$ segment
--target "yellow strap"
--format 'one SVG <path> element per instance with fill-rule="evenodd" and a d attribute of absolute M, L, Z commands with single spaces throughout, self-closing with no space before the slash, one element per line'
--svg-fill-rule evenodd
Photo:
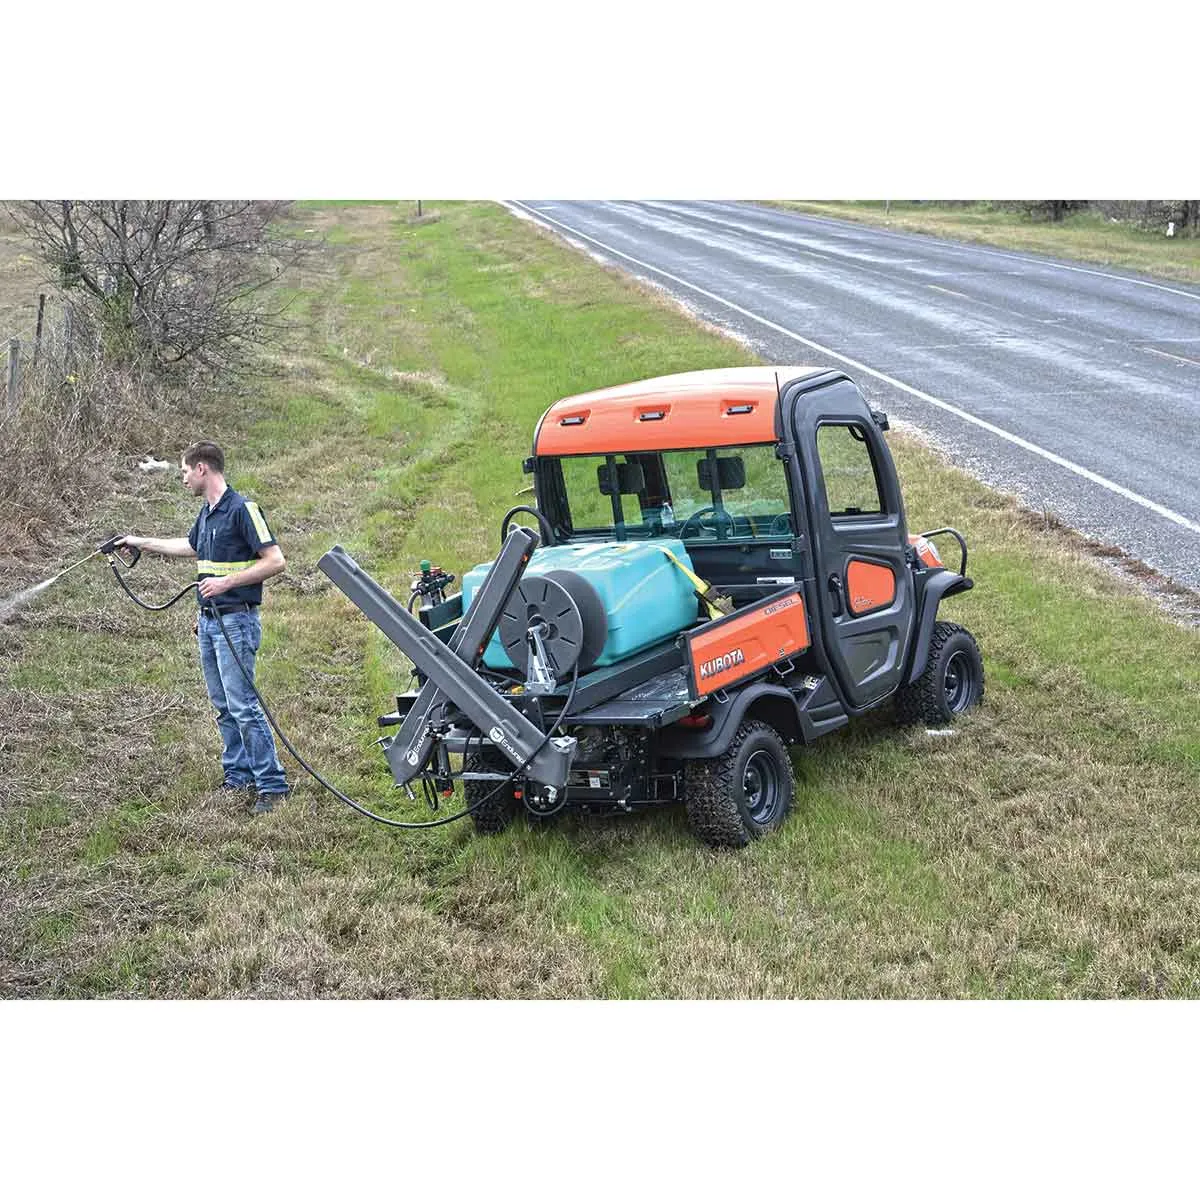
<path fill-rule="evenodd" d="M 661 546 L 657 547 L 678 567 L 693 584 L 708 611 L 710 620 L 725 615 L 719 607 L 712 601 L 708 599 L 708 593 L 712 590 L 712 586 L 697 575 L 666 547 Z"/>

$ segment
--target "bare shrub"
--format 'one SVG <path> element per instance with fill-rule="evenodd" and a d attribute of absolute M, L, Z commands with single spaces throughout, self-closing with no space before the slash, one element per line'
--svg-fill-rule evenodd
<path fill-rule="evenodd" d="M 1014 208 L 1030 218 L 1061 222 L 1067 214 L 1087 209 L 1089 201 L 1073 200 L 1028 200 L 1011 202 Z"/>
<path fill-rule="evenodd" d="M 0 523 L 0 543 L 8 554 L 18 554 L 32 546 L 52 546 L 55 532 L 86 509 L 92 497 L 112 486 L 113 450 L 119 445 L 125 455 L 141 455 L 157 445 L 179 420 L 182 398 L 151 371 L 127 364 L 111 364 L 93 355 L 78 357 L 70 372 L 61 372 L 54 360 L 44 360 L 34 369 L 25 366 L 18 403 L 9 413 L 0 412 Z M 178 440 L 177 428 L 169 440 Z"/>
<path fill-rule="evenodd" d="M 0 379 L 0 541 L 14 555 L 34 545 L 47 548 L 54 531 L 84 512 L 91 496 L 111 491 L 116 451 L 126 458 L 180 440 L 182 420 L 206 392 L 257 366 L 262 351 L 287 328 L 273 284 L 311 248 L 278 232 L 287 207 L 283 202 L 231 201 L 62 201 L 18 201 L 0 207 L 4 222 L 26 236 L 50 269 L 51 296 L 34 363 L 29 330 L 22 333 L 19 387 L 11 397 Z"/>
<path fill-rule="evenodd" d="M 286 202 L 242 201 L 57 200 L 12 202 L 8 213 L 52 269 L 67 304 L 100 331 L 104 357 L 110 362 L 144 363 L 166 372 L 205 370 L 224 373 L 244 367 L 258 348 L 273 341 L 282 328 L 281 312 L 270 304 L 266 291 L 305 250 L 304 244 L 279 234 L 278 223 L 287 210 Z"/>

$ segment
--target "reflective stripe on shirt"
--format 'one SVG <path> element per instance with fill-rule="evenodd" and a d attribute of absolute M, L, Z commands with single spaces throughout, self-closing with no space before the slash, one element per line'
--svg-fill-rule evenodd
<path fill-rule="evenodd" d="M 257 565 L 257 560 L 253 560 L 237 562 L 225 562 L 206 560 L 197 560 L 197 574 L 204 574 L 218 576 L 225 576 Z"/>
<path fill-rule="evenodd" d="M 251 518 L 259 538 L 264 542 L 268 542 L 274 540 L 257 503 L 253 501 L 245 501 L 245 507 Z"/>

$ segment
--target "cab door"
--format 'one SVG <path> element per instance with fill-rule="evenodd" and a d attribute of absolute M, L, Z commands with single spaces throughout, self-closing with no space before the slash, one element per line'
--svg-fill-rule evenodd
<path fill-rule="evenodd" d="M 883 699 L 899 685 L 915 618 L 912 572 L 908 566 L 906 521 L 890 453 L 865 401 L 852 381 L 843 379 L 800 394 L 795 398 L 793 421 L 812 539 L 819 618 L 828 660 L 847 703 L 855 708 L 865 708 Z"/>

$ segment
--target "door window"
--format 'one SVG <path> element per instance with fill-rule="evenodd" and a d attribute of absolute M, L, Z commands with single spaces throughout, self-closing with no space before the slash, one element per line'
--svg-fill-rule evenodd
<path fill-rule="evenodd" d="M 830 517 L 878 515 L 884 511 L 877 473 L 864 430 L 857 424 L 831 424 L 821 424 L 817 431 L 817 450 L 823 476 Z"/>

